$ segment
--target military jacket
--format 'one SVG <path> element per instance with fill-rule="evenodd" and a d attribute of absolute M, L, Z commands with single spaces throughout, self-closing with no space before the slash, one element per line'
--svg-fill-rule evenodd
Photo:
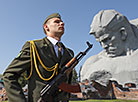
<path fill-rule="evenodd" d="M 6 70 L 3 75 L 4 83 L 9 100 L 8 102 L 37 102 L 37 101 L 40 97 L 40 92 L 44 86 L 52 80 L 53 80 L 56 75 L 56 74 L 49 80 L 42 80 L 38 74 L 35 68 L 34 63 L 32 64 L 33 66 L 33 68 L 31 76 L 28 80 L 28 101 L 26 100 L 21 87 L 18 82 L 18 79 L 23 72 L 27 71 L 28 75 L 30 75 L 31 71 L 31 59 L 30 54 L 31 56 L 30 47 L 30 43 L 28 40 L 24 45 L 22 49 L 20 54 L 13 60 Z M 45 38 L 38 40 L 34 41 L 35 44 L 39 55 L 41 60 L 43 63 L 47 68 L 51 68 L 53 66 L 57 63 L 59 64 L 58 67 L 58 73 L 59 73 L 61 69 L 73 56 L 73 51 L 67 48 L 63 45 L 63 49 L 64 49 L 63 55 L 60 61 L 59 60 L 57 57 L 52 43 L 45 37 Z M 44 69 L 43 67 L 38 60 L 38 58 L 36 58 L 37 67 L 40 73 L 43 78 L 49 78 L 53 73 L 52 71 L 50 72 Z M 64 97 L 63 94 L 64 94 L 66 98 L 66 95 L 68 95 L 64 92 L 60 92 L 59 95 L 59 97 L 61 93 L 62 98 Z M 70 74 L 69 78 L 67 80 L 68 83 L 70 83 L 70 80 L 72 75 Z"/>

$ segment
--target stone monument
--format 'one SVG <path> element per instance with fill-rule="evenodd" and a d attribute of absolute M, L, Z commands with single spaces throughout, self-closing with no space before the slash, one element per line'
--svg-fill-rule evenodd
<path fill-rule="evenodd" d="M 118 82 L 119 84 L 123 85 L 126 83 L 135 83 L 137 88 L 138 86 L 138 18 L 130 21 L 127 18 L 127 17 L 114 10 L 103 10 L 94 16 L 91 26 L 90 34 L 94 36 L 96 40 L 100 43 L 104 50 L 99 53 L 99 54 L 92 56 L 86 60 L 86 61 L 82 67 L 80 74 L 81 81 L 85 80 L 86 79 L 90 80 L 94 80 L 101 84 L 106 86 L 109 80 L 114 80 Z"/>

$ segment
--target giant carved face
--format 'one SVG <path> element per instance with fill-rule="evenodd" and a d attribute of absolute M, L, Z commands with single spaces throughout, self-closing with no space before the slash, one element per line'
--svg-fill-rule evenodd
<path fill-rule="evenodd" d="M 97 31 L 97 33 L 96 31 L 94 35 L 96 39 L 101 45 L 105 50 L 105 51 L 107 55 L 107 56 L 112 57 L 121 56 L 119 55 L 124 55 L 125 53 L 125 42 L 122 38 L 122 30 L 121 32 L 120 28 L 116 27 L 115 29 L 108 29 L 102 28 Z"/>

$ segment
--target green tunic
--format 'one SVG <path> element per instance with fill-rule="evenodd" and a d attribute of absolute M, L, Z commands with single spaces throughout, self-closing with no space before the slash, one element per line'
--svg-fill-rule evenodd
<path fill-rule="evenodd" d="M 27 71 L 29 76 L 31 67 L 30 48 L 30 43 L 28 40 L 23 47 L 20 54 L 13 60 L 6 70 L 3 75 L 4 81 L 4 83 L 8 97 L 9 101 L 7 102 L 27 102 L 27 101 L 23 93 L 23 91 L 21 87 L 18 82 L 18 79 L 23 72 Z M 50 68 L 50 67 L 54 66 L 57 63 L 59 63 L 59 68 L 58 66 L 58 71 L 59 73 L 61 69 L 73 56 L 74 55 L 72 50 L 68 49 L 63 45 L 63 49 L 64 49 L 63 55 L 60 61 L 60 63 L 59 60 L 56 55 L 54 48 L 51 42 L 45 37 L 45 38 L 38 40 L 34 41 L 39 55 L 41 59 L 45 66 Z M 28 102 L 37 102 L 37 101 L 40 97 L 40 92 L 43 87 L 52 80 L 53 80 L 56 75 L 50 80 L 49 81 L 45 81 L 41 79 L 36 71 L 34 64 L 33 65 L 33 71 L 31 76 L 28 81 Z M 62 100 L 62 102 L 66 102 L 68 99 L 68 93 L 64 92 L 59 92 L 55 94 L 54 99 L 55 101 L 53 102 L 59 102 L 59 100 Z M 53 72 L 46 71 L 42 66 L 38 60 L 39 59 L 36 59 L 37 65 L 39 70 L 41 74 L 44 78 L 49 78 L 52 74 Z M 71 73 L 70 76 L 67 81 L 69 84 L 71 81 L 71 75 L 72 77 Z"/>

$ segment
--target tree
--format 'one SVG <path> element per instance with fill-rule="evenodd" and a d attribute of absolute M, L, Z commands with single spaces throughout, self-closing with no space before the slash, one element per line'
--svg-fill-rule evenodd
<path fill-rule="evenodd" d="M 73 72 L 72 83 L 74 83 L 78 82 L 78 78 L 76 70 L 74 68 Z"/>

